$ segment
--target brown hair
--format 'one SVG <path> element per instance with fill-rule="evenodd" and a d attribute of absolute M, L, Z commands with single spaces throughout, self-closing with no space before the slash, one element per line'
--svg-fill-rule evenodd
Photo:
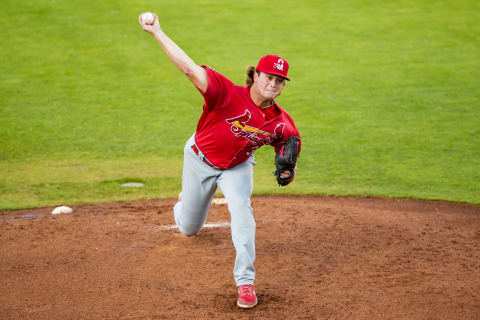
<path fill-rule="evenodd" d="M 249 87 L 253 85 L 254 81 L 254 74 L 256 70 L 254 69 L 257 69 L 253 66 L 249 66 L 246 71 L 246 76 L 247 76 L 245 81 L 247 86 Z M 258 71 L 257 73 L 259 73 Z"/>

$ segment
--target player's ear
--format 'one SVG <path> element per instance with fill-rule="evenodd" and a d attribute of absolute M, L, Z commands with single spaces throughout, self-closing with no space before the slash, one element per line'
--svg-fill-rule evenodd
<path fill-rule="evenodd" d="M 253 74 L 254 78 L 253 76 L 254 82 L 257 82 L 258 78 L 259 78 L 260 72 L 254 72 L 254 76 Z"/>

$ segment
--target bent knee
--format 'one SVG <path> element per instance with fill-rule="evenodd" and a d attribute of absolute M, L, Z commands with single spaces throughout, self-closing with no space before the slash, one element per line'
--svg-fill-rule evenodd
<path fill-rule="evenodd" d="M 191 237 L 198 233 L 199 232 L 189 232 L 180 230 L 180 231 L 182 234 L 183 235 L 189 237 Z"/>
<path fill-rule="evenodd" d="M 201 230 L 202 226 L 202 225 L 199 226 L 197 225 L 193 226 L 183 226 L 179 227 L 179 231 L 184 235 L 188 237 L 190 237 L 196 234 Z"/>

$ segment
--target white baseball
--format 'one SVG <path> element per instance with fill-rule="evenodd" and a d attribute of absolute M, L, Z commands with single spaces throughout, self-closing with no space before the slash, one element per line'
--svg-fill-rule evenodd
<path fill-rule="evenodd" d="M 155 19 L 154 15 L 150 12 L 146 12 L 142 14 L 141 18 L 144 23 L 149 25 L 153 25 Z"/>
<path fill-rule="evenodd" d="M 65 206 L 59 206 L 61 207 L 56 207 L 51 213 L 52 215 L 65 214 L 69 214 L 73 212 L 73 209 L 69 207 Z"/>

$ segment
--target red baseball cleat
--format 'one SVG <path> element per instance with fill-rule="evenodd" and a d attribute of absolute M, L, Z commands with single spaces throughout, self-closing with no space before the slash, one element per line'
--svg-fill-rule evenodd
<path fill-rule="evenodd" d="M 254 286 L 250 284 L 246 285 L 242 285 L 238 287 L 238 294 L 237 305 L 242 308 L 252 308 L 256 305 L 258 301 L 255 292 Z"/>

